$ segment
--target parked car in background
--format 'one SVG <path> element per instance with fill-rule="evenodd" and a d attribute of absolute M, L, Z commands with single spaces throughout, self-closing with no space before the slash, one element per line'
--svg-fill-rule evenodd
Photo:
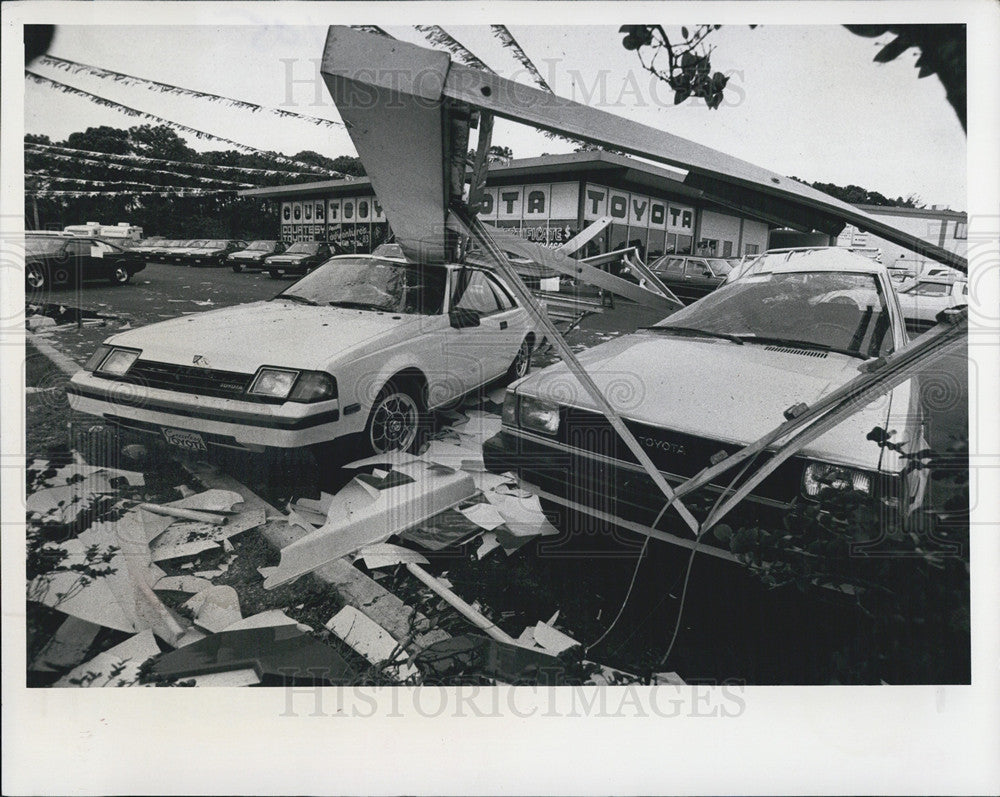
<path fill-rule="evenodd" d="M 190 250 L 184 250 L 183 262 L 193 266 L 224 266 L 228 257 L 231 253 L 244 249 L 247 245 L 246 241 L 235 239 L 214 239 L 205 241 L 204 245 Z"/>
<path fill-rule="evenodd" d="M 519 378 L 528 372 L 531 351 L 539 336 L 528 314 L 501 279 L 485 270 L 461 265 L 415 265 L 403 259 L 362 255 L 338 255 L 270 300 L 189 315 L 113 335 L 105 340 L 67 389 L 72 407 L 125 429 L 152 435 L 185 449 L 204 450 L 210 446 L 257 450 L 333 444 L 334 452 L 353 457 L 360 450 L 416 450 L 428 425 L 428 413 L 499 377 Z M 141 402 L 120 383 L 141 386 Z"/>
<path fill-rule="evenodd" d="M 171 248 L 164 256 L 166 262 L 181 264 L 187 262 L 188 256 L 204 247 L 209 243 L 208 239 L 192 239 L 182 243 L 180 246 Z"/>
<path fill-rule="evenodd" d="M 163 242 L 154 249 L 150 250 L 150 258 L 156 262 L 170 262 L 171 257 L 175 254 L 182 248 L 187 246 L 191 243 L 190 239 L 171 239 Z"/>
<path fill-rule="evenodd" d="M 589 349 L 579 359 L 667 480 L 677 485 L 712 464 L 724 452 L 733 453 L 781 425 L 789 407 L 812 402 L 857 376 L 862 363 L 891 353 L 908 341 L 893 285 L 884 266 L 844 250 L 779 260 L 760 257 L 745 275 L 644 330 Z M 652 527 L 666 500 L 564 364 L 550 366 L 510 386 L 505 399 L 502 431 L 484 444 L 485 465 L 494 472 L 515 471 L 526 488 L 536 493 L 567 529 L 604 523 L 674 542 L 680 539 L 669 531 L 676 517 Z M 910 512 L 920 504 L 926 487 L 925 472 L 908 468 L 900 452 L 881 448 L 867 437 L 876 426 L 895 430 L 892 440 L 909 453 L 923 446 L 922 415 L 916 391 L 909 380 L 813 441 L 752 490 L 741 508 L 753 523 L 795 502 L 814 501 L 825 491 L 854 489 Z M 820 301 L 844 291 L 865 296 L 865 310 L 852 301 Z M 706 550 L 728 559 L 731 555 L 723 543 L 706 539 Z M 731 481 L 731 472 L 705 488 L 715 496 Z M 685 527 L 682 543 L 691 539 Z"/>
<path fill-rule="evenodd" d="M 25 277 L 26 289 L 35 291 L 59 285 L 79 284 L 83 281 L 100 279 L 108 280 L 114 284 L 127 284 L 134 274 L 145 267 L 145 263 L 128 257 L 124 249 L 106 241 L 77 237 L 31 235 L 25 238 Z"/>
<path fill-rule="evenodd" d="M 680 300 L 686 303 L 690 303 L 699 299 L 713 291 L 721 284 L 733 268 L 733 264 L 729 259 L 709 257 L 672 255 L 664 255 L 651 263 L 649 267 Z"/>
<path fill-rule="evenodd" d="M 155 236 L 144 240 L 126 249 L 130 259 L 142 260 L 144 262 L 152 257 L 151 256 L 167 239 Z"/>
<path fill-rule="evenodd" d="M 307 273 L 321 264 L 331 257 L 332 253 L 328 243 L 312 241 L 314 242 L 296 242 L 292 244 L 282 253 L 269 256 L 264 260 L 264 267 L 272 278 L 290 275 L 301 275 Z"/>
<path fill-rule="evenodd" d="M 921 276 L 904 284 L 897 289 L 898 297 L 907 328 L 912 332 L 923 332 L 933 326 L 939 313 L 947 308 L 968 304 L 968 282 L 964 275 L 957 277 L 950 274 L 938 276 Z"/>
<path fill-rule="evenodd" d="M 263 268 L 265 259 L 270 255 L 279 254 L 285 251 L 286 245 L 283 241 L 269 240 L 254 240 L 242 250 L 234 251 L 227 256 L 227 262 L 235 273 L 240 273 L 246 270 L 259 270 Z"/>

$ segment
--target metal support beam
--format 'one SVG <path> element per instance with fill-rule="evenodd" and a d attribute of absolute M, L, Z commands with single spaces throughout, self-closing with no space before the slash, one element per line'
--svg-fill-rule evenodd
<path fill-rule="evenodd" d="M 684 305 L 680 301 L 642 288 L 635 284 L 550 248 L 533 243 L 519 237 L 488 227 L 488 231 L 492 241 L 504 250 L 528 259 L 540 265 L 634 301 L 639 304 L 659 310 L 668 315 Z"/>
<path fill-rule="evenodd" d="M 470 215 L 464 207 L 458 206 L 452 208 L 451 218 L 456 220 L 460 229 L 472 237 L 482 249 L 493 261 L 522 304 L 546 335 L 568 367 L 666 499 L 666 506 L 672 505 L 696 537 L 699 532 L 699 524 L 697 520 L 677 497 L 663 475 L 652 462 L 645 450 L 639 443 L 589 374 L 584 368 L 530 291 L 524 284 L 501 248 L 484 224 Z"/>

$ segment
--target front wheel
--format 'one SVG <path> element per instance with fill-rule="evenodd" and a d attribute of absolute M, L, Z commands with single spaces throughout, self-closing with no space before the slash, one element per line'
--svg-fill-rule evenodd
<path fill-rule="evenodd" d="M 122 266 L 118 266 L 114 270 L 111 277 L 112 284 L 117 285 L 123 285 L 128 283 L 132 276 L 131 272 L 126 268 Z"/>
<path fill-rule="evenodd" d="M 35 264 L 28 264 L 26 268 L 25 278 L 27 286 L 34 290 L 39 290 L 46 287 L 47 281 L 45 272 L 42 267 Z"/>
<path fill-rule="evenodd" d="M 380 392 L 373 405 L 365 431 L 365 440 L 368 446 L 373 452 L 378 454 L 396 451 L 415 453 L 422 444 L 427 427 L 427 414 L 413 386 L 389 384 Z"/>
<path fill-rule="evenodd" d="M 234 273 L 242 273 L 244 270 L 244 265 L 240 263 L 233 263 L 231 267 Z"/>
<path fill-rule="evenodd" d="M 526 338 L 522 343 L 506 374 L 506 378 L 508 382 L 514 381 L 527 375 L 530 369 L 533 345 L 530 338 Z"/>
<path fill-rule="evenodd" d="M 273 269 L 269 269 L 268 272 L 270 278 L 275 279 L 279 279 L 281 275 L 280 275 L 279 271 Z"/>

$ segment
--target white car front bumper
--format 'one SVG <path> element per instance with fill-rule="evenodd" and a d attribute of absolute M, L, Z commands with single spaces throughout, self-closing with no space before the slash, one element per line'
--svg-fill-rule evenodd
<path fill-rule="evenodd" d="M 297 448 L 330 441 L 344 433 L 338 400 L 334 399 L 313 404 L 297 403 L 267 404 L 186 393 L 109 380 L 81 370 L 74 377 L 66 388 L 72 410 L 99 417 L 113 424 L 166 439 L 163 430 L 181 430 L 197 433 L 206 445 L 257 450 L 264 448 Z"/>

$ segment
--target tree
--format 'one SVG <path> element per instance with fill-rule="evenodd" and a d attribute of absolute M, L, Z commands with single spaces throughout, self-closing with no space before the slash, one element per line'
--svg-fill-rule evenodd
<path fill-rule="evenodd" d="M 704 25 L 697 27 L 692 35 L 686 27 L 681 27 L 681 41 L 678 45 L 671 42 L 664 28 L 659 25 L 627 25 L 621 27 L 619 32 L 627 34 L 622 43 L 626 50 L 636 50 L 643 68 L 668 84 L 674 91 L 674 105 L 682 103 L 690 97 L 702 97 L 709 108 L 717 109 L 721 104 L 729 77 L 720 72 L 712 73 L 710 57 L 712 49 L 705 44 L 708 35 L 722 26 Z M 665 70 L 655 64 L 661 53 L 666 53 L 667 66 Z M 647 62 L 643 53 L 643 48 L 648 48 L 652 54 Z"/>
<path fill-rule="evenodd" d="M 487 163 L 494 164 L 509 165 L 513 158 L 513 153 L 510 147 L 497 145 L 494 145 L 489 148 L 487 155 Z"/>
<path fill-rule="evenodd" d="M 626 34 L 622 42 L 624 49 L 636 51 L 643 67 L 673 88 L 675 104 L 680 104 L 692 96 L 703 97 L 710 108 L 719 108 L 727 78 L 718 71 L 709 77 L 711 49 L 705 41 L 721 25 L 701 25 L 692 32 L 682 27 L 680 44 L 672 43 L 661 25 L 624 25 L 619 32 Z M 918 79 L 936 74 L 945 88 L 948 101 L 966 131 L 966 82 L 967 66 L 966 25 L 960 24 L 903 25 L 845 25 L 846 29 L 859 36 L 875 38 L 891 33 L 896 37 L 880 49 L 873 59 L 878 63 L 888 63 L 911 48 L 916 48 L 920 53 L 914 65 L 919 69 Z M 659 54 L 665 52 L 668 60 L 667 70 L 661 70 L 655 63 Z M 647 61 L 646 53 L 651 53 Z"/>
<path fill-rule="evenodd" d="M 172 160 L 197 160 L 197 154 L 171 127 L 164 125 L 152 125 L 146 124 L 129 128 L 128 135 L 133 144 L 135 152 L 148 157 Z"/>
<path fill-rule="evenodd" d="M 85 131 L 71 133 L 64 143 L 66 147 L 85 150 L 118 154 L 128 154 L 133 151 L 128 131 L 107 126 L 89 127 Z"/>

